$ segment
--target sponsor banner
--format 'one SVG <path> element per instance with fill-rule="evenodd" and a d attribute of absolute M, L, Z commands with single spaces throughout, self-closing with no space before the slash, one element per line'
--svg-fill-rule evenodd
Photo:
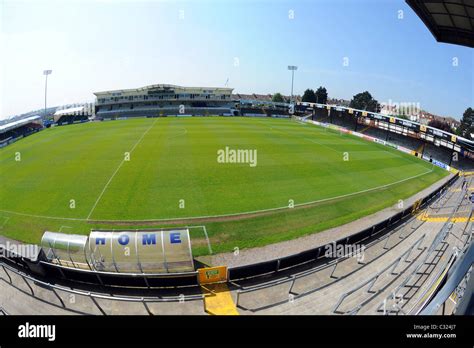
<path fill-rule="evenodd" d="M 218 266 L 214 267 L 202 268 L 198 269 L 198 275 L 199 283 L 202 284 L 212 283 L 219 282 L 227 281 L 227 266 Z"/>
<path fill-rule="evenodd" d="M 402 152 L 409 154 L 412 154 L 412 151 L 402 146 L 397 146 L 397 149 Z"/>
<path fill-rule="evenodd" d="M 432 162 L 435 165 L 444 169 L 449 170 L 449 166 L 444 163 L 433 159 Z"/>
<path fill-rule="evenodd" d="M 374 138 L 370 136 L 362 135 L 362 138 L 369 141 L 376 142 L 377 142 L 378 139 Z"/>
<path fill-rule="evenodd" d="M 253 117 L 267 117 L 267 115 L 265 114 L 256 114 L 248 113 L 244 113 L 244 116 Z"/>
<path fill-rule="evenodd" d="M 398 146 L 392 143 L 388 142 L 386 142 L 386 146 L 396 149 L 397 149 Z"/>
<path fill-rule="evenodd" d="M 392 143 L 357 132 L 348 130 L 345 128 L 330 124 L 318 122 L 319 121 L 308 121 L 316 125 L 341 131 L 341 132 L 351 134 L 358 137 L 366 140 L 375 142 L 393 148 L 402 152 L 416 156 L 421 159 L 428 161 L 430 161 L 430 158 L 424 154 L 423 156 L 415 151 L 409 149 L 402 146 L 399 146 Z M 447 165 L 445 163 L 434 160 L 432 162 L 436 165 L 440 167 L 449 171 L 453 172 L 453 170 Z"/>
<path fill-rule="evenodd" d="M 387 145 L 387 143 L 383 140 L 377 138 L 373 138 L 373 141 L 380 144 L 385 145 Z"/>

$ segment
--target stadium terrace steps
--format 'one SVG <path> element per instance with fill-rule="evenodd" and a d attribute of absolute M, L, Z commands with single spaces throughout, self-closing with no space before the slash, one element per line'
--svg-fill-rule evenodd
<path fill-rule="evenodd" d="M 340 280 L 302 297 L 290 300 L 284 284 L 253 293 L 250 304 L 261 306 L 263 302 L 267 303 L 285 301 L 285 303 L 257 311 L 256 314 L 334 314 L 335 306 L 343 294 L 355 288 L 395 261 L 413 245 L 421 236 L 425 236 L 421 246 L 423 250 L 413 249 L 408 258 L 409 262 L 401 261 L 395 269 L 395 274 L 391 274 L 390 269 L 382 274 L 371 287 L 372 292 L 368 292 L 369 284 L 356 291 L 343 300 L 336 313 L 350 312 L 363 302 L 368 301 L 357 313 L 362 314 L 383 314 L 383 300 L 392 296 L 392 291 L 405 282 L 410 275 L 425 257 L 429 256 L 427 265 L 421 268 L 425 272 L 408 287 L 402 288 L 399 292 L 404 295 L 404 302 L 398 305 L 404 310 L 408 310 L 415 306 L 420 297 L 432 284 L 449 259 L 453 247 L 461 248 L 467 239 L 467 235 L 461 232 L 467 227 L 466 223 L 454 224 L 446 239 L 433 253 L 428 255 L 428 248 L 437 238 L 445 222 L 417 222 L 414 216 L 409 224 L 404 226 L 406 237 L 397 245 L 378 258 L 376 262 L 370 263 L 354 272 L 355 260 L 341 262 L 333 276 L 340 277 Z M 295 290 L 306 290 L 319 287 L 328 281 L 330 267 L 320 274 L 314 274 L 306 279 L 306 283 L 301 285 Z M 461 199 L 462 193 L 454 193 L 446 203 L 453 205 Z M 392 304 L 387 300 L 386 309 L 392 309 Z M 419 227 L 413 232 L 413 223 L 417 223 Z M 471 204 L 464 199 L 462 205 Z M 351 272 L 348 277 L 342 275 Z M 393 234 L 392 239 L 398 237 Z M 458 180 L 458 186 L 462 180 Z M 371 253 L 375 250 L 367 250 Z M 470 221 L 469 226 L 473 227 Z"/>

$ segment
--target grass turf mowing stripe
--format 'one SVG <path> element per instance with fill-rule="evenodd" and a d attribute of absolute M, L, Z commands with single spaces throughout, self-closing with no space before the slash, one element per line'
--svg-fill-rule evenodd
<path fill-rule="evenodd" d="M 66 233 L 87 234 L 91 228 L 115 228 L 112 222 L 122 220 L 121 227 L 136 228 L 182 226 L 181 222 L 160 222 L 172 218 L 180 219 L 207 216 L 211 217 L 282 208 L 279 212 L 269 210 L 268 215 L 205 223 L 214 252 L 260 245 L 293 238 L 348 222 L 388 206 L 417 192 L 445 176 L 446 172 L 420 160 L 373 143 L 311 125 L 305 126 L 289 120 L 209 117 L 205 118 L 179 118 L 141 119 L 72 125 L 42 131 L 0 150 L 0 217 L 9 218 L 0 230 L 0 234 L 29 242 L 38 241 L 44 229 L 57 230 L 68 220 Z M 226 146 L 258 149 L 258 164 L 255 169 L 243 164 L 217 164 L 215 151 Z M 123 153 L 131 148 L 148 128 L 148 132 L 134 150 L 131 162 L 125 162 L 110 181 L 111 169 L 123 160 Z M 204 233 L 193 239 L 194 253 L 209 253 Z M 328 150 L 325 146 L 350 153 L 350 161 L 343 162 L 341 153 Z M 88 221 L 84 220 L 102 191 L 104 192 Z M 68 198 L 76 198 L 78 204 L 75 210 L 68 208 Z M 22 152 L 22 160 L 19 164 L 12 160 L 16 151 Z M 288 198 L 293 198 L 298 209 L 287 209 Z M 180 197 L 186 200 L 186 209 L 177 208 Z M 299 207 L 316 200 L 315 206 Z M 268 126 L 282 131 L 270 132 Z M 128 226 L 126 220 L 139 222 Z M 305 138 L 317 140 L 322 146 Z M 155 223 L 147 225 L 150 217 Z M 100 223 L 99 219 L 112 221 Z"/>
<path fill-rule="evenodd" d="M 89 220 L 95 208 L 102 197 L 107 188 L 113 179 L 124 163 L 125 161 L 125 155 L 123 160 L 122 160 L 117 168 L 107 182 L 91 209 L 86 219 L 87 220 Z M 156 124 L 157 120 L 155 120 L 150 127 L 146 129 L 146 130 L 137 141 L 129 152 L 129 155 L 131 155 L 137 146 L 142 140 L 144 137 L 155 124 Z"/>

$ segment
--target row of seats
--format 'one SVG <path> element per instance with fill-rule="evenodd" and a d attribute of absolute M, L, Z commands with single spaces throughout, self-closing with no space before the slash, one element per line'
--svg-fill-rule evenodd
<path fill-rule="evenodd" d="M 454 151 L 445 147 L 435 145 L 431 143 L 405 135 L 387 131 L 382 129 L 369 126 L 362 124 L 356 124 L 356 120 L 353 116 L 343 112 L 331 112 L 331 115 L 328 114 L 326 109 L 316 109 L 316 114 L 312 116 L 313 120 L 321 122 L 330 123 L 352 130 L 356 130 L 361 133 L 407 148 L 418 153 L 422 152 L 424 156 L 442 162 L 460 170 L 474 170 L 474 162 L 458 153 L 456 158 L 452 161 Z"/>

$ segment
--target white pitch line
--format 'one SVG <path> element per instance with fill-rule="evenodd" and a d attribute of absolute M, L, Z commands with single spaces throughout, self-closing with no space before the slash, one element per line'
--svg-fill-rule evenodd
<path fill-rule="evenodd" d="M 184 217 L 174 217 L 158 219 L 125 220 L 101 220 L 103 219 L 91 220 L 82 218 L 68 218 L 47 216 L 35 215 L 4 210 L 0 210 L 0 212 L 10 213 L 10 214 L 33 217 L 49 219 L 62 220 L 87 221 L 116 222 L 155 222 L 175 220 L 189 220 L 213 218 L 230 217 L 234 216 L 245 215 L 275 211 L 287 209 L 292 209 L 287 206 L 273 208 L 237 213 L 204 216 Z M 296 207 L 319 203 L 340 199 L 385 188 L 413 179 L 423 176 L 429 173 L 433 172 L 434 164 L 432 169 L 420 174 L 407 178 L 391 183 L 359 191 L 337 196 L 297 204 L 293 205 Z"/>
<path fill-rule="evenodd" d="M 205 225 L 201 225 L 199 226 L 184 226 L 187 228 L 201 228 L 203 230 L 208 246 L 209 254 L 213 255 L 213 251 L 211 246 L 210 239 L 209 239 Z"/>
<path fill-rule="evenodd" d="M 9 220 L 11 218 L 9 217 L 4 217 L 5 220 L 4 221 L 0 226 L 0 229 L 4 229 L 3 228 Z"/>
<path fill-rule="evenodd" d="M 124 163 L 125 162 L 125 158 L 124 158 L 114 172 L 107 182 L 99 196 L 94 204 L 87 217 L 86 220 L 89 220 L 98 203 L 102 197 L 111 182 L 120 169 Z M 146 129 L 146 130 L 134 145 L 130 151 L 128 152 L 131 154 L 144 137 L 149 131 L 156 123 L 158 119 L 156 119 L 149 128 Z"/>

